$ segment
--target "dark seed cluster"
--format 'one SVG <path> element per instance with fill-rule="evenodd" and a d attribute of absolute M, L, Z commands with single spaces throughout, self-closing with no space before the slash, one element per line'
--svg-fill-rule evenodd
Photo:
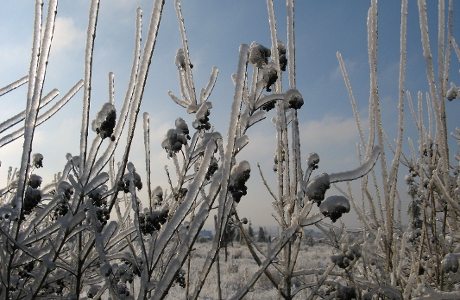
<path fill-rule="evenodd" d="M 154 210 L 150 212 L 150 211 L 147 210 L 143 212 L 145 213 L 140 213 L 139 216 L 139 224 L 141 232 L 145 235 L 150 234 L 150 235 L 155 231 L 160 230 L 161 226 L 165 223 L 166 223 L 169 211 L 170 210 Z"/>
<path fill-rule="evenodd" d="M 232 196 L 235 202 L 240 203 L 241 197 L 247 194 L 247 187 L 245 184 L 250 176 L 250 164 L 244 160 L 234 165 L 231 171 L 230 180 L 228 189 Z"/>

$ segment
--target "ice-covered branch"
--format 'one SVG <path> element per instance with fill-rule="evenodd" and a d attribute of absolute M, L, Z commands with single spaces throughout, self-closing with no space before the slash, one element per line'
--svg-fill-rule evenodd
<path fill-rule="evenodd" d="M 380 154 L 380 146 L 375 146 L 370 156 L 366 162 L 362 165 L 356 169 L 349 171 L 329 174 L 330 183 L 345 181 L 349 181 L 357 179 L 366 175 L 375 165 Z"/>

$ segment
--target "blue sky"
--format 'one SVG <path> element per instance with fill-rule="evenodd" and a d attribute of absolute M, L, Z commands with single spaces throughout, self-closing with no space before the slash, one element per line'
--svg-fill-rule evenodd
<path fill-rule="evenodd" d="M 296 3 L 296 39 L 297 87 L 304 97 L 305 104 L 299 112 L 303 161 L 310 152 L 316 152 L 321 156 L 320 172 L 332 173 L 351 169 L 357 166 L 356 144 L 359 140 L 352 110 L 336 56 L 337 51 L 341 52 L 346 65 L 360 114 L 365 124 L 368 115 L 369 81 L 366 23 L 369 1 L 298 1 Z M 196 89 L 206 86 L 213 65 L 219 67 L 219 78 L 209 101 L 213 103 L 210 119 L 211 124 L 225 136 L 227 130 L 234 90 L 230 77 L 236 71 L 239 44 L 255 41 L 269 48 L 271 42 L 265 0 L 199 1 L 183 0 L 182 7 L 187 31 Z M 182 45 L 173 1 L 166 1 L 165 7 L 141 110 L 150 113 L 153 187 L 160 185 L 167 188 L 164 164 L 172 166 L 160 144 L 167 130 L 174 127 L 174 120 L 178 117 L 184 118 L 191 128 L 192 117 L 170 100 L 167 91 L 180 95 L 174 55 Z M 115 72 L 115 104 L 119 111 L 126 90 L 132 59 L 136 8 L 141 7 L 144 12 L 144 36 L 149 22 L 152 1 L 135 1 L 112 0 L 101 1 L 97 35 L 95 43 L 91 119 L 108 99 L 108 72 Z M 89 1 L 60 1 L 58 8 L 56 33 L 51 52 L 44 93 L 58 87 L 63 96 L 83 75 L 84 48 Z M 0 88 L 27 74 L 32 40 L 34 8 L 32 0 L 0 3 Z M 379 91 L 385 128 L 391 140 L 396 136 L 397 123 L 400 5 L 397 1 L 379 1 Z M 253 170 L 249 183 L 250 192 L 239 204 L 240 215 L 250 218 L 255 225 L 273 225 L 271 200 L 264 188 L 256 167 L 258 161 L 270 182 L 275 184 L 272 170 L 275 132 L 269 118 L 276 116 L 272 112 L 267 119 L 249 130 L 250 143 L 239 158 L 249 160 Z M 36 171 L 47 182 L 65 165 L 67 152 L 78 156 L 82 93 L 81 91 L 49 121 L 37 128 L 33 151 L 44 154 L 44 168 Z M 417 2 L 409 0 L 408 21 L 406 89 L 415 97 L 418 91 L 427 92 L 426 68 L 421 46 Z M 1 97 L 0 122 L 26 108 L 26 85 Z M 23 140 L 18 140 L 0 149 L 0 184 L 4 183 L 9 166 L 18 167 Z M 437 3 L 428 0 L 428 16 L 433 55 L 437 58 Z M 131 159 L 141 175 L 145 179 L 142 132 L 138 129 Z M 286 41 L 286 13 L 284 1 L 275 1 L 279 40 Z M 460 105 L 454 101 L 448 103 L 449 132 L 455 130 L 455 120 L 460 112 Z M 460 85 L 458 58 L 452 56 L 450 81 Z M 406 113 L 406 136 L 417 137 L 410 114 Z M 454 37 L 460 37 L 457 31 L 460 14 L 458 9 L 454 14 Z M 357 226 L 355 217 L 351 216 L 344 219 L 351 226 Z M 401 195 L 405 194 L 403 185 Z"/>

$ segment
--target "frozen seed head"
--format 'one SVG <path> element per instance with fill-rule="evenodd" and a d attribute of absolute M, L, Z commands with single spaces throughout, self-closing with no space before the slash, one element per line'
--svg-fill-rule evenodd
<path fill-rule="evenodd" d="M 71 184 L 65 181 L 61 181 L 58 186 L 58 187 L 57 191 L 58 195 L 63 195 L 61 196 L 69 201 L 74 192 L 73 188 Z"/>
<path fill-rule="evenodd" d="M 284 44 L 282 41 L 278 40 L 277 46 L 279 55 L 279 59 L 280 67 L 281 71 L 286 71 L 287 61 L 286 53 L 286 49 Z"/>
<path fill-rule="evenodd" d="M 42 181 L 42 177 L 38 175 L 34 174 L 31 174 L 29 178 L 29 182 L 28 183 L 32 188 L 36 189 L 41 186 Z"/>
<path fill-rule="evenodd" d="M 177 118 L 175 121 L 176 130 L 178 134 L 181 134 L 187 137 L 187 139 L 190 139 L 188 126 L 185 121 L 181 118 Z"/>
<path fill-rule="evenodd" d="M 335 264 L 340 268 L 344 269 L 348 267 L 349 266 L 351 261 L 343 254 L 337 254 L 339 255 L 335 255 L 331 256 L 331 261 Z"/>
<path fill-rule="evenodd" d="M 99 134 L 102 139 L 112 136 L 113 132 L 116 122 L 116 111 L 115 107 L 112 103 L 108 102 L 104 103 L 101 109 L 97 114 L 95 119 L 92 122 L 92 130 Z"/>
<path fill-rule="evenodd" d="M 355 288 L 351 286 L 339 286 L 336 293 L 336 299 L 339 300 L 349 300 L 356 299 L 357 297 Z"/>
<path fill-rule="evenodd" d="M 249 179 L 250 175 L 250 167 L 249 163 L 245 160 L 243 160 L 234 165 L 232 168 L 230 176 L 230 180 L 228 189 L 232 196 L 235 202 L 240 203 L 241 197 L 247 194 L 247 187 L 245 184 L 248 179 Z"/>
<path fill-rule="evenodd" d="M 271 92 L 271 91 L 270 87 L 275 83 L 278 78 L 278 75 L 275 66 L 273 62 L 269 62 L 271 63 L 266 64 L 262 71 L 263 76 L 262 79 L 263 82 L 267 92 Z"/>
<path fill-rule="evenodd" d="M 23 214 L 26 215 L 30 214 L 32 211 L 38 204 L 41 200 L 42 196 L 40 190 L 32 188 L 33 187 L 29 186 L 25 194 L 23 206 Z"/>
<path fill-rule="evenodd" d="M 166 151 L 171 158 L 175 153 L 176 153 L 180 151 L 183 145 L 187 143 L 185 136 L 178 134 L 176 129 L 169 129 L 165 136 L 163 141 L 161 145 Z"/>
<path fill-rule="evenodd" d="M 309 168 L 312 170 L 314 170 L 318 168 L 318 163 L 320 162 L 320 158 L 318 154 L 316 153 L 310 153 L 307 159 L 307 163 Z"/>
<path fill-rule="evenodd" d="M 350 204 L 348 199 L 343 196 L 330 196 L 324 201 L 320 204 L 319 208 L 322 214 L 326 217 L 328 217 L 334 222 L 341 217 L 343 213 L 348 213 L 350 210 Z"/>
<path fill-rule="evenodd" d="M 326 190 L 330 188 L 330 184 L 329 175 L 326 173 L 321 173 L 311 180 L 308 183 L 305 189 L 305 192 L 307 196 L 311 201 L 315 202 L 319 205 L 320 205 L 322 200 L 324 200 Z"/>
<path fill-rule="evenodd" d="M 290 108 L 296 109 L 300 109 L 303 106 L 304 102 L 304 101 L 301 94 L 300 93 L 297 89 L 290 89 L 285 92 L 284 104 L 285 102 L 285 107 Z"/>
<path fill-rule="evenodd" d="M 266 65 L 268 61 L 268 57 L 270 57 L 271 53 L 270 49 L 263 46 L 255 42 L 252 42 L 249 51 L 249 64 L 256 67 L 261 68 L 262 68 Z"/>
<path fill-rule="evenodd" d="M 175 64 L 180 70 L 184 70 L 186 65 L 185 58 L 185 54 L 183 48 L 179 48 L 176 53 L 175 60 Z"/>
<path fill-rule="evenodd" d="M 36 168 L 40 168 L 43 167 L 43 155 L 39 153 L 34 153 L 32 157 L 32 163 Z"/>
<path fill-rule="evenodd" d="M 153 198 L 155 202 L 156 205 L 160 205 L 163 201 L 163 191 L 161 187 L 162 186 L 157 186 L 153 191 Z"/>
<path fill-rule="evenodd" d="M 451 83 L 451 87 L 447 92 L 446 96 L 449 101 L 455 100 L 454 99 L 459 97 L 459 88 L 458 88 L 453 84 L 455 83 Z"/>

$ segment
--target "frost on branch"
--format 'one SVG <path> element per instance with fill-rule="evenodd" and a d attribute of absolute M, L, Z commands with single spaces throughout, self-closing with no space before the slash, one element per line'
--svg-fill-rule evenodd
<path fill-rule="evenodd" d="M 114 140 L 114 137 L 112 136 L 116 121 L 116 111 L 115 107 L 112 103 L 108 102 L 102 106 L 100 111 L 96 114 L 96 118 L 92 122 L 92 130 L 99 134 L 102 139 L 109 137 Z"/>
<path fill-rule="evenodd" d="M 33 166 L 37 167 L 35 168 L 39 168 L 43 167 L 43 155 L 39 153 L 35 153 L 34 155 L 33 153 L 32 162 Z"/>
<path fill-rule="evenodd" d="M 256 67 L 261 68 L 262 68 L 268 63 L 268 59 L 271 55 L 271 53 L 270 49 L 263 46 L 255 42 L 252 42 L 249 51 L 249 64 Z"/>
<path fill-rule="evenodd" d="M 330 196 L 324 201 L 320 204 L 319 208 L 322 214 L 326 217 L 328 217 L 334 222 L 341 217 L 343 213 L 348 213 L 350 210 L 350 204 L 348 200 L 348 199 L 343 196 Z"/>
<path fill-rule="evenodd" d="M 153 199 L 152 199 L 154 204 L 159 206 L 160 205 L 162 204 L 163 200 L 163 191 L 161 187 L 162 186 L 157 186 L 153 191 Z"/>
<path fill-rule="evenodd" d="M 231 170 L 229 186 L 228 188 L 235 202 L 240 203 L 241 197 L 247 194 L 247 188 L 245 184 L 250 176 L 250 163 L 245 160 L 243 160 L 234 165 Z"/>
<path fill-rule="evenodd" d="M 310 181 L 308 183 L 304 191 L 306 195 L 311 201 L 315 202 L 319 205 L 320 205 L 322 200 L 324 200 L 326 190 L 330 188 L 330 184 L 329 175 L 326 173 L 321 173 L 314 178 Z"/>

